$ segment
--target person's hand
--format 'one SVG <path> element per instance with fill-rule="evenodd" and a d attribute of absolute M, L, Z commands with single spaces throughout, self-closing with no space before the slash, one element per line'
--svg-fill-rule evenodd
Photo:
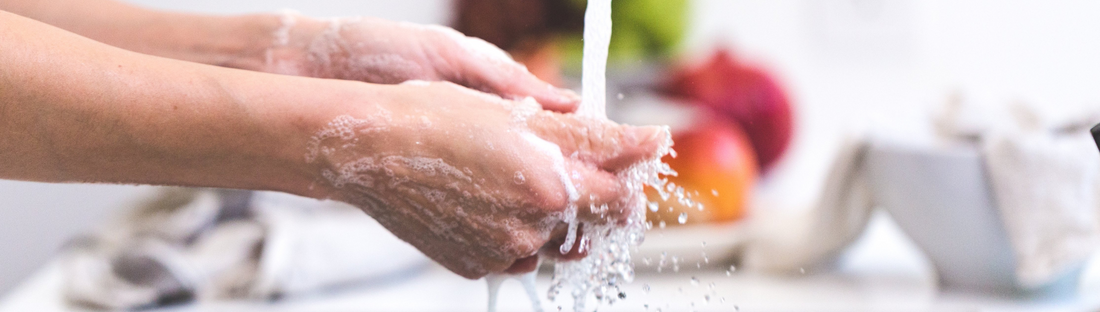
<path fill-rule="evenodd" d="M 532 97 L 546 109 L 562 112 L 573 112 L 579 104 L 580 98 L 570 90 L 556 88 L 532 75 L 525 67 L 515 62 L 502 50 L 480 39 L 468 37 L 447 27 L 421 25 L 370 18 L 337 19 L 320 21 L 287 13 L 283 18 L 283 28 L 277 31 L 275 46 L 267 51 L 265 71 L 293 75 L 351 80 L 385 84 L 395 84 L 410 80 L 447 81 L 515 100 Z"/>
<path fill-rule="evenodd" d="M 448 83 L 411 82 L 396 86 L 382 86 L 374 104 L 335 119 L 311 141 L 307 160 L 321 172 L 328 197 L 357 205 L 395 234 L 453 272 L 472 279 L 496 272 L 531 271 L 536 253 L 546 245 L 547 255 L 557 254 L 570 209 L 576 208 L 577 219 L 597 223 L 624 221 L 627 212 L 645 197 L 630 193 L 616 173 L 641 160 L 654 158 L 669 134 L 664 128 L 621 126 L 608 121 L 544 111 L 530 101 L 515 102 Z M 606 205 L 607 210 L 590 209 Z M 554 238 L 558 244 L 547 244 Z"/>

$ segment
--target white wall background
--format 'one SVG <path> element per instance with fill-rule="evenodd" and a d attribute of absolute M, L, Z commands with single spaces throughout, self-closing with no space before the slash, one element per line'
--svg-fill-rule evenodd
<path fill-rule="evenodd" d="M 685 46 L 694 56 L 717 44 L 734 45 L 742 57 L 772 69 L 787 86 L 797 105 L 798 128 L 794 148 L 770 182 L 769 193 L 783 205 L 797 206 L 813 200 L 836 142 L 854 127 L 906 136 L 927 125 L 929 109 L 939 106 L 952 91 L 991 101 L 1024 100 L 1054 108 L 1100 105 L 1100 2 L 1080 0 L 1034 1 L 967 0 L 963 1 L 869 0 L 696 0 L 692 12 L 695 25 Z M 117 213 L 117 208 L 150 191 L 149 187 L 89 185 L 61 185 L 0 181 L 0 293 L 5 292 L 43 263 L 71 236 L 88 230 Z M 135 3 L 159 8 L 228 14 L 292 8 L 311 16 L 369 15 L 425 23 L 446 23 L 449 9 L 448 0 L 335 0 L 319 1 L 283 0 L 194 0 L 188 1 L 128 0 Z"/>

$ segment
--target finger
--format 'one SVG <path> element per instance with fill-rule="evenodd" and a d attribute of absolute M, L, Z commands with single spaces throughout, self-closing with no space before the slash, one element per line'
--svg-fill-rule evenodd
<path fill-rule="evenodd" d="M 576 237 L 571 249 L 565 253 L 561 253 L 560 248 L 565 242 L 567 227 L 564 225 L 558 227 L 554 232 L 552 237 L 554 237 L 541 248 L 540 254 L 552 259 L 570 261 L 582 259 L 587 256 L 590 244 L 588 240 L 583 240 L 584 234 L 584 229 L 583 225 L 579 225 L 577 230 Z"/>
<path fill-rule="evenodd" d="M 559 88 L 539 79 L 531 73 L 522 65 L 509 58 L 501 57 L 486 57 L 489 53 L 480 54 L 472 52 L 465 57 L 459 58 L 459 66 L 460 75 L 468 87 L 480 89 L 506 98 L 517 99 L 532 97 L 545 109 L 560 112 L 574 112 L 581 102 L 580 96 L 571 90 Z M 483 46 L 487 49 L 500 49 L 488 43 L 475 38 L 466 38 L 470 41 L 475 41 L 469 45 Z"/>
<path fill-rule="evenodd" d="M 623 126 L 604 120 L 552 113 L 540 113 L 529 118 L 527 124 L 539 137 L 558 145 L 564 155 L 583 162 L 592 164 L 603 170 L 617 172 L 639 162 L 659 156 L 658 152 L 670 144 L 670 135 L 667 128 L 653 126 L 643 127 Z"/>
<path fill-rule="evenodd" d="M 509 268 L 504 271 L 505 273 L 510 274 L 519 274 L 531 272 L 537 269 L 539 262 L 538 254 L 516 260 Z"/>
<path fill-rule="evenodd" d="M 506 66 L 511 68 L 489 68 L 480 75 L 485 86 L 491 91 L 505 97 L 515 99 L 530 97 L 534 98 L 544 109 L 558 112 L 567 113 L 576 111 L 580 104 L 581 97 L 570 89 L 558 88 L 537 78 L 521 65 L 514 63 Z M 499 75 L 506 72 L 512 72 L 510 79 L 504 79 L 509 75 Z"/>
<path fill-rule="evenodd" d="M 583 221 L 594 222 L 600 224 L 610 222 L 623 222 L 628 214 L 626 203 L 630 195 L 629 190 L 622 183 L 621 179 L 612 173 L 597 169 L 589 165 L 575 162 L 567 165 L 571 181 L 575 187 L 579 196 L 575 204 L 577 208 L 577 218 Z"/>

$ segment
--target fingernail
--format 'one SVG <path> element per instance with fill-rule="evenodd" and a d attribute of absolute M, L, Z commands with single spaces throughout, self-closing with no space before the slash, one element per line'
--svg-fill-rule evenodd
<path fill-rule="evenodd" d="M 573 90 L 561 88 L 554 88 L 556 91 L 556 93 L 563 103 L 576 103 L 581 101 L 581 97 L 575 92 Z"/>
<path fill-rule="evenodd" d="M 666 135 L 667 131 L 664 127 L 652 126 L 646 126 L 642 127 L 635 127 L 631 130 L 631 134 L 636 138 L 638 143 L 647 143 L 661 140 Z"/>

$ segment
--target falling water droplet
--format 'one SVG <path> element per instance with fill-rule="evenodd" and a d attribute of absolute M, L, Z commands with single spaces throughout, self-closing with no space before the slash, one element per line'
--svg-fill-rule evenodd
<path fill-rule="evenodd" d="M 577 223 L 575 220 L 569 223 L 567 233 L 565 240 L 562 245 L 559 246 L 559 252 L 564 255 L 569 253 L 572 249 L 574 244 L 576 243 L 577 237 L 578 221 Z"/>
<path fill-rule="evenodd" d="M 516 171 L 514 175 L 514 179 L 513 179 L 515 184 L 524 184 L 525 182 L 525 178 L 521 171 Z"/>
<path fill-rule="evenodd" d="M 618 93 L 617 95 L 617 99 L 619 100 L 623 100 L 625 96 L 624 95 L 623 93 Z"/>
<path fill-rule="evenodd" d="M 708 295 L 704 295 L 704 300 L 709 303 L 711 299 L 711 297 L 708 293 Z"/>
<path fill-rule="evenodd" d="M 649 210 L 652 212 L 657 212 L 659 209 L 659 207 L 657 203 L 655 202 L 649 202 L 647 205 Z"/>
<path fill-rule="evenodd" d="M 711 192 L 712 195 L 716 197 L 720 195 L 719 194 L 717 190 L 716 189 L 712 189 Z"/>
<path fill-rule="evenodd" d="M 697 277 L 693 276 L 692 276 L 690 281 L 692 286 L 697 286 L 699 285 L 699 281 Z"/>
<path fill-rule="evenodd" d="M 683 212 L 679 215 L 678 220 L 679 224 L 685 224 L 687 220 L 688 216 L 686 213 L 687 212 Z"/>
<path fill-rule="evenodd" d="M 799 268 L 800 274 L 805 274 L 805 270 L 804 268 L 800 268 L 800 270 Z"/>
<path fill-rule="evenodd" d="M 666 226 L 666 222 L 662 220 L 662 221 L 659 222 L 658 225 L 659 228 L 664 229 Z"/>

